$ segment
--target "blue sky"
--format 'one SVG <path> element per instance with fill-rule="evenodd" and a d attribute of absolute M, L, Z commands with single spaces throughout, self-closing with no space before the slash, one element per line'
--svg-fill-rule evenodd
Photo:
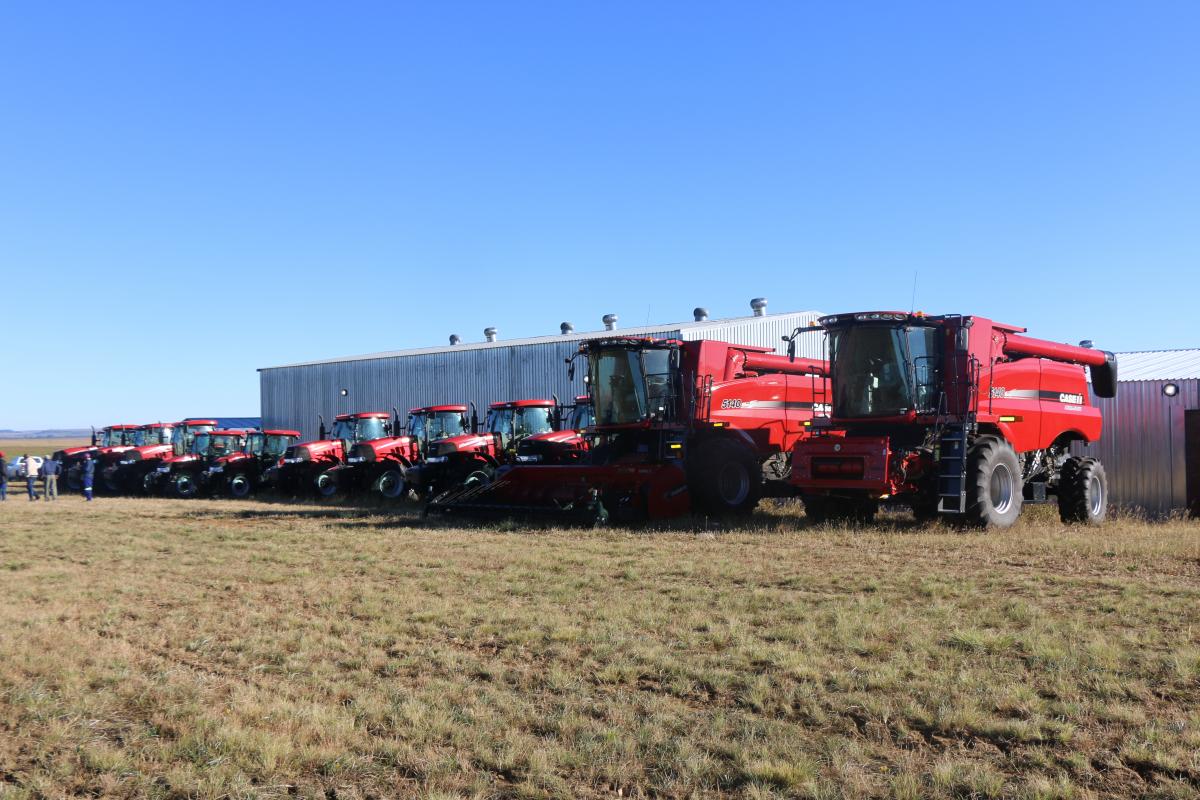
<path fill-rule="evenodd" d="M 554 333 L 563 319 L 592 330 L 607 311 L 630 323 L 687 319 L 696 304 L 721 317 L 747 313 L 749 297 L 767 295 L 773 310 L 908 308 L 916 272 L 918 307 L 930 312 L 974 313 L 1028 326 L 1031 334 L 1118 350 L 1200 346 L 1195 320 L 1200 260 L 1200 3 L 378 3 L 5 4 L 0 16 L 0 303 L 9 343 L 0 366 L 0 429 L 257 413 L 257 366 L 443 342 L 452 331 L 476 341 L 487 324 L 509 337 Z"/>

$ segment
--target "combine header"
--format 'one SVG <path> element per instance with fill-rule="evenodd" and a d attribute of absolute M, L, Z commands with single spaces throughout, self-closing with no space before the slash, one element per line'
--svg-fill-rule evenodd
<path fill-rule="evenodd" d="M 591 448 L 580 462 L 547 466 L 520 464 L 500 470 L 491 483 L 464 487 L 436 497 L 429 505 L 430 512 L 560 513 L 567 516 L 638 520 L 679 516 L 693 509 L 717 515 L 750 513 L 763 494 L 786 486 L 789 450 L 809 433 L 815 398 L 825 392 L 825 363 L 777 355 L 764 348 L 709 341 L 660 340 L 641 338 L 607 338 L 583 342 L 577 355 L 586 358 L 595 423 L 584 432 Z M 574 356 L 568 372 L 574 374 Z"/>
<path fill-rule="evenodd" d="M 900 312 L 871 312 L 825 316 L 814 330 L 827 332 L 831 391 L 829 418 L 815 421 L 816 430 L 827 431 L 795 446 L 791 481 L 803 495 L 812 519 L 871 519 L 882 502 L 909 505 L 919 519 L 945 515 L 979 526 L 1007 527 L 1017 521 L 1023 502 L 1041 502 L 1056 496 L 1062 521 L 1096 524 L 1104 520 L 1108 493 L 1104 469 L 1097 459 L 1070 457 L 1070 443 L 1097 441 L 1101 432 L 1101 412 L 1091 405 L 1083 365 L 1090 368 L 1095 395 L 1112 398 L 1116 391 L 1117 363 L 1111 352 L 1024 337 L 1025 329 L 973 316 L 949 315 L 936 317 Z"/>

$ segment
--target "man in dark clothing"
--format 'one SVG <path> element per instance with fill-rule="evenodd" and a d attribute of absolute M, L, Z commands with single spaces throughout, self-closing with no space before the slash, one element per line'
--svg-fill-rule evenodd
<path fill-rule="evenodd" d="M 57 482 L 61 469 L 61 464 L 50 455 L 48 455 L 44 458 L 41 470 L 41 474 L 43 482 L 43 499 L 46 501 L 56 500 L 58 496 L 57 487 Z"/>
<path fill-rule="evenodd" d="M 38 467 L 34 464 L 29 454 L 25 454 L 21 470 L 26 480 L 28 496 L 30 501 L 35 501 L 39 498 L 36 492 L 36 483 L 38 471 Z"/>
<path fill-rule="evenodd" d="M 0 501 L 6 501 L 7 497 L 7 470 L 8 466 L 3 452 L 0 452 Z"/>
<path fill-rule="evenodd" d="M 95 469 L 95 463 L 92 459 L 90 454 L 85 454 L 82 467 L 83 493 L 87 501 L 92 501 L 93 497 L 93 489 Z"/>

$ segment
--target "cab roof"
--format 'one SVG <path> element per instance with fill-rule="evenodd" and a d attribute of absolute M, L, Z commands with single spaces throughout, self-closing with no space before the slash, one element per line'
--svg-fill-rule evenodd
<path fill-rule="evenodd" d="M 135 430 L 142 426 L 134 424 L 116 424 L 112 425 L 106 426 L 105 430 Z"/>
<path fill-rule="evenodd" d="M 428 407 L 414 408 L 409 411 L 410 415 L 440 412 L 452 412 L 464 413 L 468 411 L 467 405 L 433 405 Z"/>
<path fill-rule="evenodd" d="M 146 430 L 158 429 L 166 427 L 173 427 L 180 424 L 176 422 L 157 422 L 153 423 L 150 423 L 140 426 L 141 429 Z"/>
<path fill-rule="evenodd" d="M 552 407 L 556 404 L 553 400 L 545 399 L 522 399 L 524 400 L 504 401 L 493 403 L 488 407 L 491 409 L 518 408 L 533 407 Z"/>
<path fill-rule="evenodd" d="M 245 436 L 249 431 L 234 429 L 215 429 L 208 432 L 211 435 L 242 436 Z"/>
<path fill-rule="evenodd" d="M 266 435 L 289 436 L 298 438 L 301 436 L 300 431 L 280 429 L 269 429 L 260 431 L 261 433 Z"/>
<path fill-rule="evenodd" d="M 196 426 L 205 425 L 216 426 L 218 421 L 212 419 L 189 419 L 180 424 L 191 426 Z"/>
<path fill-rule="evenodd" d="M 340 414 L 335 417 L 335 421 L 346 421 L 354 419 L 381 418 L 387 419 L 390 415 L 389 412 L 379 411 L 371 412 L 360 412 L 344 414 Z"/>
<path fill-rule="evenodd" d="M 576 404 L 591 404 L 592 400 L 590 395 L 581 395 L 575 397 Z"/>

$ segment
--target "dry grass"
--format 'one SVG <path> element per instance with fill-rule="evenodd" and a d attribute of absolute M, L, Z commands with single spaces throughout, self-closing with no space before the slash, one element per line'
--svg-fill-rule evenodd
<path fill-rule="evenodd" d="M 51 438 L 39 439 L 6 439 L 0 438 L 0 452 L 4 452 L 9 459 L 26 454 L 41 456 L 52 454 L 56 451 L 68 447 L 85 446 L 90 444 L 90 439 L 55 439 Z"/>
<path fill-rule="evenodd" d="M 1033 514 L 1013 532 L 978 535 L 894 523 L 862 532 L 807 528 L 791 510 L 764 513 L 746 531 L 592 532 L 451 529 L 335 507 L 260 503 L 100 500 L 90 506 L 68 497 L 56 506 L 16 500 L 0 510 L 0 796 L 311 797 L 1017 797 L 1021 798 L 1194 797 L 1200 790 L 1200 525 L 1181 521 L 1157 525 L 1125 521 L 1097 531 L 1063 529 L 1049 514 Z"/>

